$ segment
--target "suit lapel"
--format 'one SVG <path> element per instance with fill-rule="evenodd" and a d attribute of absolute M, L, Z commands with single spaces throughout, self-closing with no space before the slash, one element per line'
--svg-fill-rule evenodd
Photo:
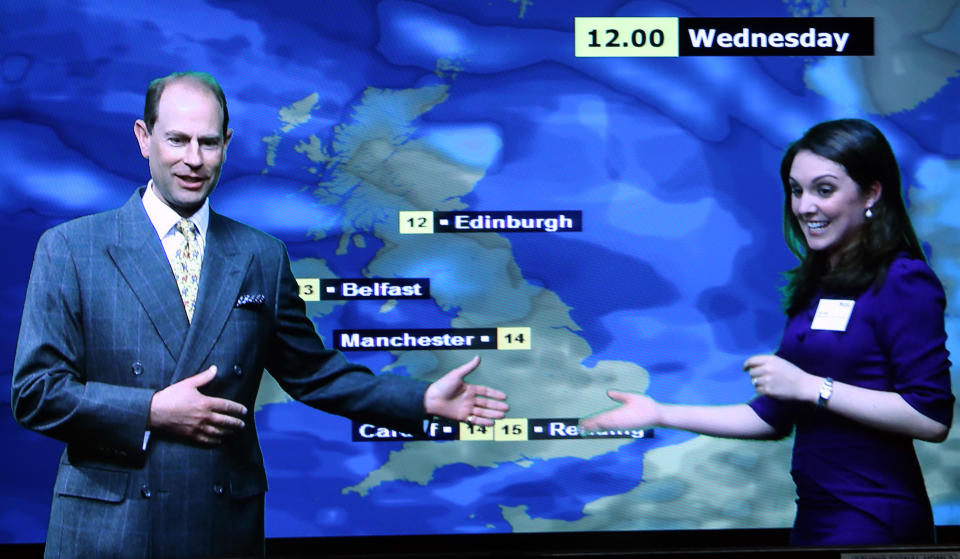
<path fill-rule="evenodd" d="M 117 213 L 117 243 L 107 246 L 107 252 L 139 301 L 174 360 L 180 357 L 187 333 L 188 324 L 175 279 L 159 238 L 144 209 L 141 200 L 143 188 L 140 188 Z"/>
<path fill-rule="evenodd" d="M 212 363 L 205 362 L 221 334 L 235 303 L 252 258 L 252 254 L 242 251 L 230 233 L 227 219 L 211 211 L 204 252 L 196 308 L 172 381 L 172 383 L 200 372 Z"/>

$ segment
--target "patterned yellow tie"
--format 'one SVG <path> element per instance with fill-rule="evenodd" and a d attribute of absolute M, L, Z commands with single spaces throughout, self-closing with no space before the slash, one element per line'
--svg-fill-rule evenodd
<path fill-rule="evenodd" d="M 202 258 L 195 225 L 187 219 L 181 219 L 174 227 L 182 234 L 183 239 L 175 254 L 173 269 L 188 319 L 192 320 L 197 297 Z"/>

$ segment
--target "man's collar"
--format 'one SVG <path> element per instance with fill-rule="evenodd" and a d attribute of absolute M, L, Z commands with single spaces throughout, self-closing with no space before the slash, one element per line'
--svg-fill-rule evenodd
<path fill-rule="evenodd" d="M 151 179 L 146 188 L 142 200 L 144 208 L 159 237 L 164 238 L 181 218 L 179 214 L 167 205 L 159 196 Z M 195 224 L 202 238 L 206 239 L 207 230 L 209 222 L 209 201 L 207 198 L 199 210 L 187 218 Z"/>

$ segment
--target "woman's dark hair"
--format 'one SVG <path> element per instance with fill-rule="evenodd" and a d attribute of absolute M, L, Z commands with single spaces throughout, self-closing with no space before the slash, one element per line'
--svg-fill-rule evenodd
<path fill-rule="evenodd" d="M 806 306 L 818 288 L 829 294 L 851 296 L 859 294 L 872 285 L 881 286 L 890 264 L 899 252 L 907 252 L 912 258 L 925 259 L 906 210 L 902 194 L 899 168 L 891 147 L 881 132 L 868 121 L 857 119 L 843 119 L 820 123 L 811 128 L 799 139 L 789 146 L 782 160 L 780 173 L 785 195 L 783 229 L 786 245 L 800 260 L 800 265 L 786 274 L 788 282 L 784 289 L 786 312 L 791 316 Z M 802 151 L 808 151 L 841 165 L 856 184 L 862 196 L 875 182 L 882 186 L 881 198 L 871 208 L 873 216 L 865 221 L 857 245 L 842 254 L 835 266 L 829 266 L 828 255 L 823 251 L 810 250 L 800 225 L 792 210 L 790 172 L 795 156 Z"/>

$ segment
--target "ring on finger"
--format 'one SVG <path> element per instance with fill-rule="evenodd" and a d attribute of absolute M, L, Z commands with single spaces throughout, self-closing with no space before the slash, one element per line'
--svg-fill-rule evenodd
<path fill-rule="evenodd" d="M 475 418 L 476 419 L 474 415 L 469 415 L 466 420 L 466 422 L 471 424 L 474 423 Z"/>

